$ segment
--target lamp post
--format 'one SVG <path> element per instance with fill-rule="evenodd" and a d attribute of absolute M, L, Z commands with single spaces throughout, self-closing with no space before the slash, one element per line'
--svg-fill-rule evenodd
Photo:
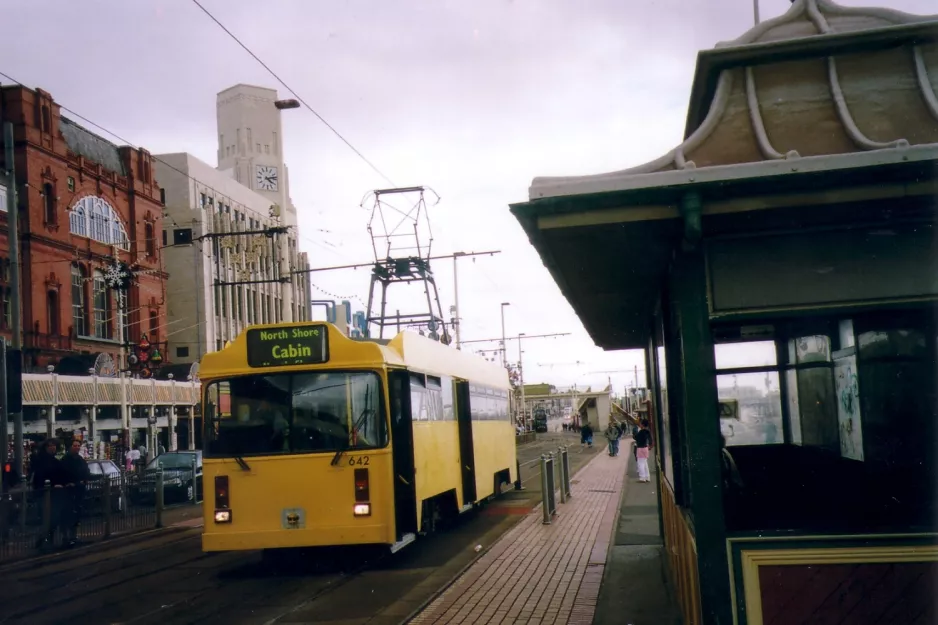
<path fill-rule="evenodd" d="M 502 302 L 501 305 L 501 316 L 502 338 L 501 349 L 502 363 L 503 367 L 507 365 L 506 346 L 505 317 L 505 307 L 511 304 L 508 302 Z"/>
<path fill-rule="evenodd" d="M 467 255 L 463 252 L 456 252 L 453 254 L 454 270 L 454 297 L 455 311 L 453 324 L 457 349 L 461 349 L 460 321 L 458 290 L 458 276 L 457 265 L 459 257 Z"/>
<path fill-rule="evenodd" d="M 521 392 L 522 423 L 527 431 L 527 420 L 526 403 L 523 373 L 523 361 L 522 338 L 526 335 L 523 333 L 519 333 L 518 337 L 519 353 L 519 381 Z"/>

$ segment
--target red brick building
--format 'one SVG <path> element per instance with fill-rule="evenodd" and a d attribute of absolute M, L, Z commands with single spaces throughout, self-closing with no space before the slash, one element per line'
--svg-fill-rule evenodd
<path fill-rule="evenodd" d="M 49 93 L 18 86 L 0 88 L 3 120 L 14 124 L 15 162 L 19 212 L 24 369 L 41 372 L 51 363 L 62 373 L 85 373 L 98 354 L 109 354 L 116 364 L 122 343 L 137 342 L 145 332 L 153 342 L 165 340 L 165 278 L 160 263 L 162 203 L 149 152 L 111 143 L 63 116 Z M 10 262 L 6 204 L 0 210 L 0 334 L 11 335 Z M 106 271 L 120 261 L 130 268 L 135 278 L 128 291 L 108 289 Z"/>

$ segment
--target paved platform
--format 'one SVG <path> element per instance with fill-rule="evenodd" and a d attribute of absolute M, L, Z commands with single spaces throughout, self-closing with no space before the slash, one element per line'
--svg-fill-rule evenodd
<path fill-rule="evenodd" d="M 502 623 L 522 624 L 527 623 L 592 624 L 597 604 L 628 462 L 627 444 L 622 444 L 623 453 L 614 458 L 602 452 L 572 477 L 572 498 L 565 504 L 558 504 L 558 514 L 549 525 L 544 525 L 541 507 L 536 507 L 517 525 L 503 536 L 434 601 L 409 622 L 417 624 L 444 623 L 448 625 Z"/>
<path fill-rule="evenodd" d="M 680 625 L 682 620 L 673 589 L 668 579 L 663 541 L 660 534 L 656 469 L 650 463 L 651 483 L 639 483 L 633 457 L 629 455 L 628 478 L 624 488 L 613 545 L 609 549 L 603 581 L 593 621 L 594 625 Z M 623 449 L 630 449 L 630 440 L 623 445 Z"/>

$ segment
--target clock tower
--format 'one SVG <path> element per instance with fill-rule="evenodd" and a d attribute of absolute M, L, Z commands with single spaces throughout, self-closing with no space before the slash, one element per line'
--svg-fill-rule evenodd
<path fill-rule="evenodd" d="M 218 93 L 216 102 L 218 137 L 218 169 L 227 172 L 241 184 L 266 197 L 280 207 L 280 217 L 282 225 L 296 225 L 296 213 L 289 195 L 287 170 L 283 158 L 283 141 L 280 110 L 274 105 L 278 98 L 277 90 L 243 84 L 239 84 Z"/>

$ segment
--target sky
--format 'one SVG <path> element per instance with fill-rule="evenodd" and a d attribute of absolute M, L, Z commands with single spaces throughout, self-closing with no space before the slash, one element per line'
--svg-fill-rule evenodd
<path fill-rule="evenodd" d="M 594 345 L 507 207 L 526 198 L 529 184 L 535 176 L 594 174 L 618 170 L 657 158 L 681 142 L 697 51 L 738 37 L 753 25 L 752 0 L 661 0 L 649 2 L 542 0 L 385 0 L 200 0 L 202 4 L 397 186 L 425 185 L 440 195 L 439 203 L 427 202 L 435 254 L 500 250 L 498 255 L 459 260 L 458 279 L 462 340 L 500 338 L 502 301 L 507 335 L 565 333 L 570 336 L 523 341 L 524 382 L 599 388 L 611 381 L 618 392 L 645 376 L 641 351 L 605 352 Z M 155 154 L 186 151 L 211 164 L 216 164 L 215 93 L 240 82 L 276 88 L 281 98 L 293 96 L 190 0 L 6 0 L 3 4 L 4 36 L 0 38 L 0 70 L 27 85 L 48 90 L 54 99 L 128 141 Z M 373 261 L 367 228 L 372 204 L 359 205 L 370 190 L 391 186 L 305 108 L 283 113 L 283 142 L 293 201 L 298 209 L 300 247 L 315 268 Z M 350 299 L 357 311 L 368 300 L 368 269 L 313 273 L 314 299 Z M 454 301 L 453 261 L 436 261 L 433 266 L 445 315 Z M 922 15 L 936 11 L 934 0 L 880 0 L 879 5 Z M 423 294 L 415 287 L 392 287 L 391 307 L 414 308 Z M 762 20 L 784 13 L 790 0 L 759 0 Z M 519 361 L 518 341 L 508 341 L 508 360 Z M 497 349 L 497 342 L 467 344 L 464 349 Z M 843 0 L 841 4 L 860 7 L 869 3 Z"/>

